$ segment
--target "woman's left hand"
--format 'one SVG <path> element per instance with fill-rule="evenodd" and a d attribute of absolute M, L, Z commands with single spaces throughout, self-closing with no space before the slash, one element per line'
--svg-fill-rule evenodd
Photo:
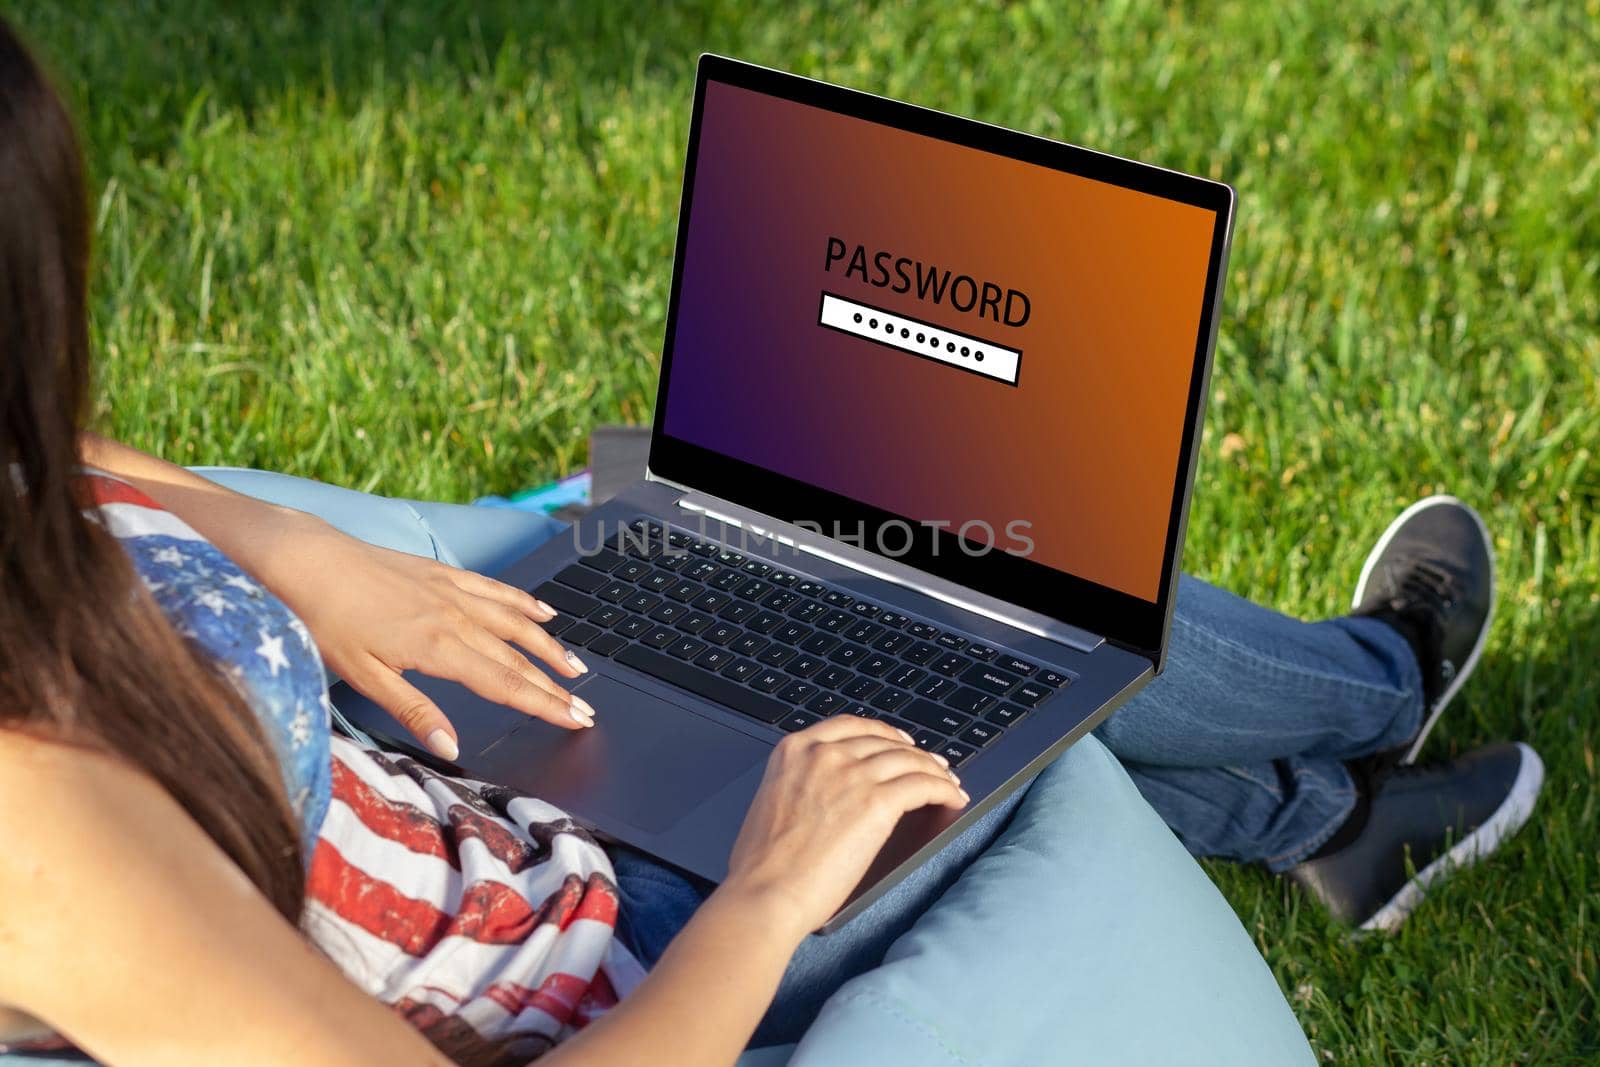
<path fill-rule="evenodd" d="M 580 698 L 571 695 L 520 651 L 524 648 L 562 678 L 583 675 L 588 667 L 542 628 L 556 613 L 531 595 L 481 575 L 422 558 L 365 544 L 313 519 L 295 537 L 279 539 L 271 558 L 250 569 L 301 618 L 313 635 L 325 661 L 341 678 L 385 709 L 432 752 L 451 760 L 458 755 L 455 731 L 439 707 L 401 676 L 406 669 L 459 682 L 480 696 L 565 728 L 593 726 L 593 710 Z"/>

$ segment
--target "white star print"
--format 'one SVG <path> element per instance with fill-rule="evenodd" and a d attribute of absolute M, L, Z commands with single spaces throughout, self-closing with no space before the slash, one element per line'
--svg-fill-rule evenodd
<path fill-rule="evenodd" d="M 259 592 L 259 586 L 249 578 L 241 574 L 233 574 L 224 579 L 224 584 L 231 586 L 253 596 Z"/>
<path fill-rule="evenodd" d="M 234 607 L 228 601 L 224 594 L 215 590 L 208 590 L 195 595 L 195 601 L 199 606 L 210 609 L 217 616 L 221 616 L 226 610 L 230 610 Z"/>
<path fill-rule="evenodd" d="M 309 743 L 311 736 L 311 717 L 308 711 L 302 706 L 297 711 L 289 725 L 289 731 L 292 742 L 295 747 L 301 747 Z"/>
<path fill-rule="evenodd" d="M 280 668 L 288 668 L 290 664 L 284 652 L 283 645 L 283 637 L 279 635 L 269 635 L 267 630 L 258 630 L 262 643 L 254 651 L 266 661 L 274 678 L 277 674 Z"/>
<path fill-rule="evenodd" d="M 172 547 L 167 547 L 154 552 L 151 557 L 154 562 L 174 566 L 181 565 L 184 561 L 183 553 Z"/>

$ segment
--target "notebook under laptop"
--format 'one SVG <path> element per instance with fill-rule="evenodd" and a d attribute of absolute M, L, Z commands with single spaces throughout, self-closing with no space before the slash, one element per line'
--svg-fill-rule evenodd
<path fill-rule="evenodd" d="M 1233 192 L 1225 185 L 715 56 L 699 61 L 648 476 L 497 577 L 535 592 L 563 613 L 548 629 L 582 652 L 592 671 L 573 686 L 598 711 L 596 728 L 569 733 L 490 703 L 451 683 L 414 678 L 457 725 L 464 772 L 525 790 L 559 806 L 599 833 L 717 882 L 773 744 L 827 714 L 859 714 L 892 721 L 956 766 L 974 803 L 963 813 L 931 808 L 907 816 L 850 902 L 824 929 L 834 930 L 1105 718 L 1162 668 L 1231 231 Z M 359 726 L 409 748 L 384 712 L 344 688 L 335 702 Z"/>

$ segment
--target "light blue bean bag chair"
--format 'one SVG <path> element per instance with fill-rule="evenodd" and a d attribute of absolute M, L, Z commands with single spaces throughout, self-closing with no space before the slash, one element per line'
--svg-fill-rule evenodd
<path fill-rule="evenodd" d="M 882 965 L 840 987 L 798 1045 L 748 1051 L 738 1067 L 937 1067 L 941 1065 L 1028 1065 L 1032 1067 L 1282 1067 L 1315 1063 L 1310 1049 L 1274 978 L 1228 904 L 1142 797 L 1114 757 L 1092 737 L 1077 744 L 1034 782 L 1003 834 L 892 949 Z M 206 474 L 242 491 L 320 514 L 348 532 L 379 544 L 493 572 L 549 533 L 537 515 L 381 499 L 259 472 L 206 470 Z M 0 1055 L 3 1067 L 78 1064 L 86 1061 Z"/>

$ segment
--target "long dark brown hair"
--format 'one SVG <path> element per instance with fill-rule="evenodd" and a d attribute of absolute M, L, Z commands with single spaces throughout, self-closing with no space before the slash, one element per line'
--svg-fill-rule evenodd
<path fill-rule="evenodd" d="M 257 720 L 238 691 L 178 634 L 136 577 L 127 554 L 96 520 L 81 491 L 79 435 L 85 421 L 91 382 L 86 296 L 90 233 L 80 153 L 65 106 L 12 30 L 0 19 L 0 727 L 114 755 L 147 774 L 166 790 L 291 922 L 299 923 L 306 891 L 297 830 L 277 765 Z"/>

